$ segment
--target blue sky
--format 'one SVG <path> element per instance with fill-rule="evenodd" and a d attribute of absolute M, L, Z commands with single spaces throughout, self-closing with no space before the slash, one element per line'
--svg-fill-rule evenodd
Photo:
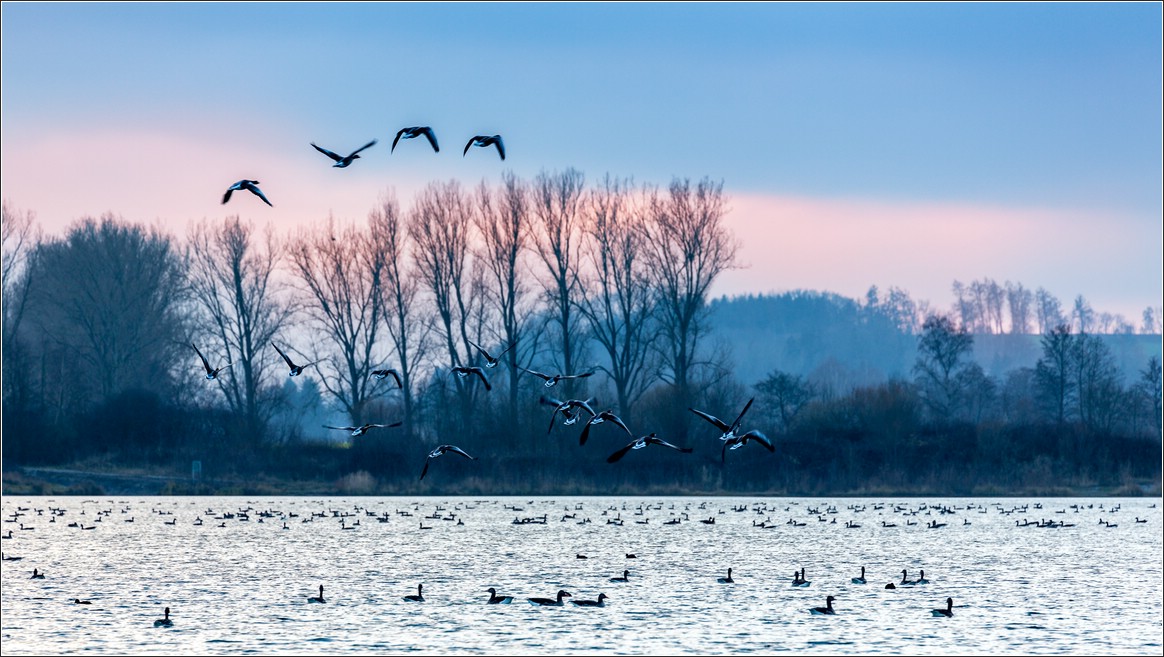
<path fill-rule="evenodd" d="M 1097 309 L 1123 313 L 1138 325 L 1140 309 L 1161 304 L 1161 7 L 1160 3 L 788 4 L 478 4 L 4 3 L 0 95 L 4 198 L 57 232 L 80 216 L 112 211 L 134 221 L 163 222 L 180 235 L 191 220 L 234 213 L 290 226 L 327 216 L 361 220 L 385 188 L 395 188 L 403 201 L 430 180 L 457 178 L 472 186 L 509 169 L 524 177 L 574 166 L 593 180 L 607 173 L 665 185 L 673 176 L 721 179 L 732 202 L 731 222 L 748 268 L 725 276 L 717 291 L 731 293 L 808 288 L 859 296 L 869 285 L 898 286 L 946 308 L 952 281 L 987 277 L 1046 287 L 1065 301 L 1083 293 Z M 219 204 L 224 187 L 242 177 L 258 178 L 276 207 Z M 347 152 L 372 138 L 381 141 L 349 170 L 333 170 L 308 142 Z M 396 129 L 431 124 L 442 142 L 440 155 L 407 141 L 388 153 Z M 483 150 L 459 153 L 471 135 L 502 133 L 510 156 L 503 164 Z"/>

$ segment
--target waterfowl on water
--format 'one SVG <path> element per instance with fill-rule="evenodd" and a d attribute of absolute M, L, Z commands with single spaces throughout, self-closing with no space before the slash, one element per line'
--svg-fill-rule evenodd
<path fill-rule="evenodd" d="M 577 600 L 571 600 L 571 603 L 578 606 L 591 607 L 605 607 L 605 601 L 607 598 L 606 594 L 600 593 L 596 600 L 589 600 L 585 599 Z"/>
<path fill-rule="evenodd" d="M 320 584 L 319 589 L 319 593 L 318 597 L 308 597 L 307 600 L 308 603 L 325 603 L 326 601 L 323 594 L 324 590 L 324 586 Z"/>
<path fill-rule="evenodd" d="M 629 582 L 629 570 L 624 570 L 621 577 L 613 577 L 609 578 L 610 582 Z"/>
<path fill-rule="evenodd" d="M 398 142 L 402 139 L 410 139 L 424 135 L 428 140 L 435 152 L 439 152 L 439 147 L 433 130 L 428 126 L 416 126 L 404 128 L 398 131 L 392 145 L 391 152 L 393 152 Z"/>
<path fill-rule="evenodd" d="M 471 374 L 475 374 L 480 377 L 487 391 L 491 391 L 491 385 L 481 367 L 466 367 L 456 366 L 451 368 L 451 372 L 456 374 L 462 378 Z"/>
<path fill-rule="evenodd" d="M 301 366 L 297 365 L 272 341 L 272 345 L 287 364 L 289 368 L 289 376 L 293 377 L 301 375 L 305 368 L 315 365 L 318 361 L 314 361 Z"/>
<path fill-rule="evenodd" d="M 634 450 L 641 449 L 653 444 L 679 451 L 685 453 L 692 453 L 694 448 L 684 447 L 680 447 L 656 437 L 656 433 L 652 432 L 629 443 L 624 447 L 610 455 L 607 459 L 607 463 L 614 463 L 622 459 L 629 451 Z"/>
<path fill-rule="evenodd" d="M 463 152 L 463 156 L 466 154 L 470 147 L 474 146 L 481 147 L 495 146 L 500 156 L 501 160 L 505 160 L 505 150 L 501 135 L 483 136 L 479 135 L 470 139 L 466 145 Z"/>
<path fill-rule="evenodd" d="M 462 449 L 454 445 L 446 444 L 438 447 L 428 454 L 420 479 L 424 478 L 427 472 L 431 460 L 440 456 L 448 452 L 459 454 L 471 460 L 478 460 L 478 458 L 470 455 Z"/>
<path fill-rule="evenodd" d="M 623 429 L 629 437 L 634 437 L 630 430 L 621 419 L 610 410 L 606 410 L 594 415 L 585 425 L 580 436 L 580 445 L 585 445 L 591 427 L 602 423 L 606 421 L 609 421 Z"/>
<path fill-rule="evenodd" d="M 344 168 L 348 166 L 356 159 L 360 158 L 359 153 L 364 150 L 376 144 L 377 140 L 374 139 L 363 146 L 346 156 L 341 156 L 331 151 L 318 146 L 312 142 L 311 145 L 318 151 L 331 158 L 334 162 L 333 167 L 340 168 Z"/>
<path fill-rule="evenodd" d="M 153 623 L 154 627 L 171 627 L 173 624 L 170 618 L 170 608 L 166 607 L 164 610 L 164 617 L 160 619 L 156 619 Z"/>
<path fill-rule="evenodd" d="M 901 586 L 911 586 L 915 584 L 915 582 L 907 579 L 907 570 L 903 569 L 902 574 L 902 581 L 898 584 Z"/>
<path fill-rule="evenodd" d="M 409 595 L 403 596 L 403 601 L 418 602 L 423 602 L 424 600 L 422 593 L 423 588 L 423 584 L 418 584 L 418 593 L 415 595 Z"/>
<path fill-rule="evenodd" d="M 805 579 L 805 569 L 802 567 L 799 572 L 794 571 L 794 579 L 791 586 L 798 587 L 807 587 L 812 583 Z"/>
<path fill-rule="evenodd" d="M 469 340 L 469 344 L 477 349 L 480 354 L 485 358 L 487 368 L 494 368 L 500 363 L 500 357 L 506 353 L 514 347 L 517 343 L 512 343 L 495 356 L 491 355 L 489 352 L 479 345 Z"/>
<path fill-rule="evenodd" d="M 35 567 L 30 578 L 31 579 L 43 579 L 45 578 L 44 574 L 39 572 Z"/>
<path fill-rule="evenodd" d="M 513 596 L 504 596 L 498 595 L 495 588 L 491 587 L 486 590 L 490 593 L 490 597 L 487 601 L 487 604 L 510 604 L 513 600 Z"/>
<path fill-rule="evenodd" d="M 204 367 L 206 380 L 215 380 L 221 371 L 232 366 L 232 363 L 228 363 L 222 367 L 216 368 L 212 368 L 209 364 L 207 360 L 194 344 L 192 342 L 191 345 L 199 357 Z"/>
<path fill-rule="evenodd" d="M 851 582 L 855 584 L 866 584 L 865 573 L 865 568 L 863 565 L 861 568 L 861 575 L 858 577 L 851 578 Z"/>
<path fill-rule="evenodd" d="M 814 615 L 835 615 L 835 611 L 833 608 L 832 604 L 835 599 L 834 596 L 829 595 L 826 599 L 826 607 L 815 607 L 810 609 L 810 613 Z"/>
<path fill-rule="evenodd" d="M 732 568 L 729 567 L 727 571 L 726 577 L 721 577 L 717 579 L 717 582 L 722 583 L 729 584 L 734 583 L 734 579 L 732 577 Z"/>
<path fill-rule="evenodd" d="M 260 181 L 254 180 L 246 180 L 244 179 L 232 184 L 226 191 L 223 197 L 222 204 L 226 204 L 230 199 L 234 191 L 249 191 L 258 197 L 269 206 L 274 207 L 258 187 Z"/>
<path fill-rule="evenodd" d="M 941 616 L 948 617 L 952 617 L 952 609 L 953 603 L 952 598 L 947 598 L 947 607 L 944 609 L 939 608 L 937 609 L 932 609 L 931 612 L 932 616 L 937 617 Z"/>
<path fill-rule="evenodd" d="M 87 600 L 80 600 L 79 598 L 75 598 L 73 602 L 75 604 L 88 605 L 92 604 L 91 601 Z"/>
<path fill-rule="evenodd" d="M 916 585 L 922 585 L 930 583 L 924 576 L 924 570 L 919 570 L 919 578 L 913 582 Z"/>
<path fill-rule="evenodd" d="M 564 590 L 559 590 L 555 599 L 536 597 L 528 598 L 528 601 L 535 606 L 564 606 L 563 597 L 573 597 L 570 593 Z"/>
<path fill-rule="evenodd" d="M 323 425 L 325 428 L 349 431 L 351 436 L 356 437 L 364 435 L 371 429 L 376 428 L 392 428 L 402 426 L 402 421 L 389 424 L 384 424 L 368 423 L 358 427 L 352 426 L 339 427 L 328 425 Z"/>

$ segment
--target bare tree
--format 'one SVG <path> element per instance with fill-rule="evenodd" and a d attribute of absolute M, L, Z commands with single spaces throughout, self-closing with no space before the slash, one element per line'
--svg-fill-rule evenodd
<path fill-rule="evenodd" d="M 1060 301 L 1044 288 L 1040 287 L 1035 291 L 1035 301 L 1037 327 L 1040 334 L 1047 334 L 1065 322 Z"/>
<path fill-rule="evenodd" d="M 189 281 L 196 310 L 196 322 L 207 336 L 213 336 L 213 340 L 202 344 L 203 353 L 218 354 L 220 349 L 223 359 L 232 366 L 216 379 L 231 409 L 244 423 L 244 435 L 259 440 L 275 410 L 274 405 L 279 395 L 273 372 L 269 343 L 288 321 L 293 310 L 276 278 L 283 252 L 283 248 L 270 225 L 260 237 L 251 222 L 243 222 L 236 214 L 218 222 L 202 222 L 192 227 L 188 243 Z"/>
<path fill-rule="evenodd" d="M 23 351 L 19 348 L 17 339 L 27 303 L 32 281 L 28 275 L 30 259 L 34 257 L 39 247 L 40 237 L 34 213 L 15 209 L 4 199 L 0 221 L 2 233 L 2 290 L 0 294 L 0 307 L 2 314 L 3 386 L 3 397 L 7 402 L 22 395 L 25 388 L 23 383 L 26 373 L 23 364 Z"/>
<path fill-rule="evenodd" d="M 1075 331 L 1080 334 L 1093 332 L 1095 328 L 1096 318 L 1096 314 L 1088 301 L 1081 295 L 1078 294 L 1074 302 L 1071 316 Z"/>
<path fill-rule="evenodd" d="M 519 359 L 518 346 L 523 337 L 529 316 L 525 301 L 528 293 L 527 284 L 521 276 L 523 255 L 528 247 L 531 228 L 529 193 L 527 187 L 510 171 L 502 176 L 500 187 L 494 194 L 483 180 L 478 190 L 475 221 L 482 240 L 482 255 L 479 260 L 488 271 L 489 281 L 487 288 L 500 321 L 500 344 L 493 353 L 504 351 L 503 358 L 509 377 L 508 417 L 517 418 Z"/>
<path fill-rule="evenodd" d="M 968 361 L 973 345 L 973 337 L 964 326 L 955 328 L 953 321 L 948 317 L 940 315 L 930 315 L 925 321 L 922 334 L 918 337 L 918 355 L 913 369 L 918 387 L 923 399 L 935 418 L 944 419 L 956 416 L 961 411 L 963 375 L 969 365 Z"/>
<path fill-rule="evenodd" d="M 324 386 L 358 425 L 365 422 L 364 405 L 372 394 L 375 381 L 370 375 L 380 362 L 377 352 L 384 316 L 382 287 L 386 259 L 368 232 L 353 225 L 337 226 L 334 219 L 330 218 L 315 229 L 302 230 L 290 246 L 290 260 L 308 295 L 306 310 L 325 339 L 325 351 L 312 357 L 319 362 L 320 379 Z"/>
<path fill-rule="evenodd" d="M 1072 342 L 1070 329 L 1065 323 L 1061 323 L 1044 334 L 1041 340 L 1042 356 L 1036 363 L 1035 378 L 1037 389 L 1036 395 L 1046 411 L 1057 423 L 1062 424 L 1068 419 L 1067 412 L 1076 392 L 1072 376 Z"/>
<path fill-rule="evenodd" d="M 705 178 L 694 185 L 687 179 L 672 181 L 665 196 L 655 191 L 650 196 L 648 216 L 642 227 L 644 251 L 651 282 L 657 296 L 657 308 L 662 330 L 661 352 L 668 377 L 678 393 L 678 404 L 687 405 L 692 398 L 691 385 L 702 339 L 706 332 L 707 298 L 709 288 L 719 274 L 735 266 L 738 243 L 722 223 L 728 207 L 720 184 Z"/>
<path fill-rule="evenodd" d="M 384 262 L 383 279 L 381 287 L 383 312 L 388 331 L 393 341 L 393 349 L 399 366 L 406 430 L 412 432 L 414 424 L 414 400 L 416 377 L 419 365 L 426 355 L 425 322 L 421 320 L 418 305 L 419 282 L 415 270 L 409 267 L 408 244 L 408 229 L 394 195 L 387 194 L 382 198 L 379 206 L 371 211 L 368 219 L 371 232 L 372 248 L 382 254 Z"/>
<path fill-rule="evenodd" d="M 1161 333 L 1162 325 L 1162 320 L 1164 316 L 1160 307 L 1154 307 L 1149 306 L 1144 309 L 1142 313 L 1142 324 L 1140 330 L 1141 334 L 1158 335 Z"/>
<path fill-rule="evenodd" d="M 630 416 L 632 406 L 654 382 L 647 375 L 654 335 L 651 329 L 653 301 L 642 242 L 646 209 L 641 201 L 636 204 L 630 182 L 607 177 L 588 196 L 585 230 L 588 239 L 585 250 L 593 280 L 587 286 L 590 293 L 580 299 L 579 309 L 588 322 L 591 335 L 603 346 L 610 367 L 602 367 L 614 383 L 620 416 Z"/>
<path fill-rule="evenodd" d="M 1022 283 L 1012 283 L 1008 281 L 1005 285 L 1007 302 L 1010 318 L 1010 333 L 1015 334 L 1030 334 L 1032 326 L 1032 312 L 1033 296 L 1031 292 L 1023 287 Z"/>
<path fill-rule="evenodd" d="M 578 315 L 574 313 L 576 298 L 585 292 L 580 289 L 579 257 L 584 189 L 584 175 L 571 167 L 562 173 L 549 174 L 544 171 L 537 176 L 533 184 L 533 214 L 537 218 L 535 236 L 538 255 L 545 266 L 548 276 L 543 283 L 545 298 L 551 309 L 551 323 L 555 325 L 558 348 L 553 364 L 565 374 L 577 374 L 584 347 Z M 573 381 L 567 381 L 564 394 L 569 395 L 573 393 Z"/>

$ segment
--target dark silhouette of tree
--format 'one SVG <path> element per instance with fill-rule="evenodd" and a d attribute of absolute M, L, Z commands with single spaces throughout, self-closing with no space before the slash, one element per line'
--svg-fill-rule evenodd
<path fill-rule="evenodd" d="M 1155 431 L 1155 436 L 1158 440 L 1163 436 L 1161 427 L 1162 413 L 1162 390 L 1161 359 L 1155 356 L 1151 356 L 1144 370 L 1140 371 L 1140 379 L 1137 385 L 1141 396 L 1145 400 L 1150 421 Z"/>
<path fill-rule="evenodd" d="M 962 389 L 965 379 L 961 377 L 969 365 L 967 361 L 973 346 L 973 338 L 964 326 L 956 328 L 949 317 L 942 315 L 929 315 L 923 325 L 922 333 L 918 339 L 918 355 L 912 371 L 916 374 L 915 382 L 924 402 L 931 413 L 937 420 L 949 420 L 957 416 L 962 409 Z"/>
<path fill-rule="evenodd" d="M 1042 354 L 1035 367 L 1035 378 L 1037 389 L 1037 397 L 1052 420 L 1061 426 L 1068 420 L 1067 414 L 1076 392 L 1072 375 L 1072 342 L 1070 329 L 1065 323 L 1061 323 L 1050 331 L 1044 334 L 1040 341 Z"/>
<path fill-rule="evenodd" d="M 608 359 L 610 366 L 601 366 L 614 384 L 620 416 L 629 417 L 633 405 L 654 382 L 648 375 L 653 341 L 652 320 L 653 299 L 641 241 L 644 235 L 645 208 L 632 197 L 631 183 L 607 177 L 590 194 L 587 202 L 585 232 L 588 239 L 584 251 L 592 273 L 587 295 L 579 302 L 579 309 L 588 323 L 591 335 L 600 344 Z"/>
<path fill-rule="evenodd" d="M 293 309 L 276 277 L 284 249 L 272 229 L 268 228 L 262 236 L 257 236 L 252 222 L 243 222 L 235 215 L 218 222 L 203 221 L 192 228 L 188 241 L 189 283 L 195 308 L 195 323 L 206 338 L 199 347 L 207 357 L 221 354 L 222 362 L 232 364 L 216 380 L 232 412 L 243 421 L 242 435 L 256 441 L 262 438 L 280 396 L 276 374 L 283 363 L 268 345 L 290 319 Z M 197 364 L 191 353 L 186 356 L 191 364 Z"/>
<path fill-rule="evenodd" d="M 1040 287 L 1035 291 L 1035 313 L 1038 330 L 1040 334 L 1047 334 L 1060 325 L 1066 323 L 1066 319 L 1063 315 L 1060 301 L 1044 288 Z"/>
<path fill-rule="evenodd" d="M 32 282 L 29 275 L 31 260 L 39 250 L 40 237 L 34 213 L 17 210 L 4 199 L 0 221 L 2 233 L 2 289 L 0 293 L 0 304 L 2 308 L 3 394 L 4 401 L 23 408 L 26 401 L 28 367 L 24 360 L 24 351 L 18 339 Z"/>
<path fill-rule="evenodd" d="M 388 331 L 393 341 L 393 349 L 399 368 L 380 366 L 376 369 L 399 369 L 404 412 L 405 431 L 411 433 L 415 425 L 415 389 L 417 372 L 427 353 L 427 323 L 422 319 L 418 303 L 419 281 L 415 268 L 410 268 L 408 252 L 409 232 L 394 195 L 386 194 L 381 200 L 380 205 L 369 213 L 372 248 L 383 255 L 384 267 L 381 288 L 383 312 Z"/>
<path fill-rule="evenodd" d="M 706 330 L 707 297 L 710 286 L 722 272 L 736 265 L 737 242 L 722 222 L 728 206 L 722 190 L 723 185 L 705 178 L 694 185 L 687 179 L 672 181 L 666 194 L 654 192 L 650 196 L 647 219 L 642 227 L 644 251 L 649 276 L 656 295 L 657 314 L 662 330 L 660 349 L 664 366 L 677 394 L 676 405 L 680 409 L 689 405 L 693 397 L 692 385 L 701 342 Z"/>
<path fill-rule="evenodd" d="M 1089 302 L 1081 295 L 1077 295 L 1073 304 L 1071 318 L 1074 329 L 1077 334 L 1091 333 L 1094 329 L 1096 320 L 1096 314 Z"/>
<path fill-rule="evenodd" d="M 583 217 L 584 177 L 580 171 L 570 168 L 562 172 L 551 174 L 543 171 L 534 180 L 532 190 L 536 252 L 545 267 L 546 277 L 542 282 L 550 325 L 555 329 L 554 337 L 557 345 L 552 361 L 554 368 L 565 374 L 578 374 L 585 344 L 581 338 L 580 318 L 575 311 L 576 299 L 584 295 L 579 275 L 579 252 Z M 575 381 L 569 380 L 563 383 L 562 395 L 573 396 L 576 386 Z"/>
<path fill-rule="evenodd" d="M 376 381 L 369 374 L 381 364 L 379 353 L 384 320 L 383 289 L 385 255 L 368 232 L 353 225 L 338 226 L 332 218 L 317 227 L 301 231 L 289 248 L 290 260 L 307 293 L 305 312 L 312 318 L 316 333 L 324 338 L 316 341 L 316 352 L 311 358 L 316 361 L 321 383 L 357 425 L 369 421 L 364 415 L 364 406 L 373 394 Z"/>
<path fill-rule="evenodd" d="M 1010 333 L 1019 335 L 1030 334 L 1032 330 L 1032 307 L 1034 303 L 1034 295 L 1020 283 L 1012 283 L 1008 281 L 1006 285 L 1006 295 L 1007 305 L 1010 317 Z"/>
<path fill-rule="evenodd" d="M 1122 388 L 1120 384 L 1118 370 L 1110 351 L 1098 336 L 1082 333 L 1074 336 L 1070 351 L 1078 418 L 1089 428 L 1111 430 L 1121 411 Z"/>
<path fill-rule="evenodd" d="M 816 392 L 813 385 L 802 377 L 777 370 L 773 370 L 766 378 L 753 386 L 758 393 L 757 402 L 760 407 L 766 409 L 768 414 L 776 418 L 778 428 L 782 431 L 788 431 L 799 413 L 817 397 Z"/>

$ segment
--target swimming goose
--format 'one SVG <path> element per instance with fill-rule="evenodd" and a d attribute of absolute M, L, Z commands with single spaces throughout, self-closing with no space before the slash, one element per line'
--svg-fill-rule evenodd
<path fill-rule="evenodd" d="M 580 600 L 571 600 L 571 603 L 578 606 L 593 607 L 605 607 L 605 601 L 608 596 L 604 593 L 600 593 L 596 600 L 588 600 L 584 599 Z"/>
<path fill-rule="evenodd" d="M 491 391 L 491 386 L 482 368 L 480 367 L 463 367 L 457 366 L 451 368 L 451 372 L 456 374 L 462 378 L 471 374 L 476 374 L 483 382 L 487 391 Z"/>
<path fill-rule="evenodd" d="M 633 435 L 623 421 L 610 410 L 606 410 L 595 415 L 586 423 L 580 436 L 580 445 L 584 445 L 587 441 L 589 432 L 591 427 L 609 420 L 611 422 L 622 428 L 628 436 L 633 438 Z"/>
<path fill-rule="evenodd" d="M 44 574 L 39 572 L 35 567 L 34 570 L 30 578 L 31 579 L 43 579 L 45 578 Z"/>
<path fill-rule="evenodd" d="M 805 577 L 805 569 L 802 567 L 798 573 L 794 572 L 794 580 L 791 586 L 798 587 L 808 587 L 812 582 L 807 581 Z"/>
<path fill-rule="evenodd" d="M 541 396 L 539 402 L 544 405 L 554 406 L 555 410 L 551 415 L 549 426 L 547 430 L 547 435 L 551 431 L 556 417 L 559 412 L 566 418 L 566 425 L 574 424 L 577 419 L 572 413 L 573 409 L 578 408 L 590 414 L 591 418 L 595 417 L 595 413 L 589 404 L 595 400 L 592 398 L 581 400 L 574 399 L 563 401 L 552 398 Z"/>
<path fill-rule="evenodd" d="M 652 444 L 658 445 L 679 451 L 685 453 L 692 453 L 694 448 L 684 447 L 679 447 L 675 445 L 656 437 L 656 433 L 652 432 L 629 443 L 624 447 L 610 455 L 607 459 L 607 463 L 614 463 L 620 460 L 630 451 L 644 448 Z"/>
<path fill-rule="evenodd" d="M 919 570 L 919 578 L 913 582 L 916 585 L 922 585 L 930 583 L 924 576 L 924 570 Z"/>
<path fill-rule="evenodd" d="M 903 569 L 902 574 L 903 575 L 902 580 L 898 585 L 905 586 L 911 586 L 916 583 L 907 579 L 907 570 Z"/>
<path fill-rule="evenodd" d="M 379 380 L 381 380 L 389 376 L 392 376 L 398 387 L 402 389 L 402 381 L 396 369 L 382 369 L 380 370 L 374 370 L 369 374 Z"/>
<path fill-rule="evenodd" d="M 734 583 L 734 579 L 732 577 L 732 568 L 728 567 L 727 576 L 718 578 L 716 582 L 728 584 Z"/>
<path fill-rule="evenodd" d="M 463 156 L 466 154 L 470 147 L 474 146 L 483 147 L 487 147 L 491 145 L 495 146 L 500 156 L 501 160 L 505 160 L 505 151 L 503 142 L 500 135 L 494 135 L 490 136 L 475 136 L 469 140 L 464 149 Z"/>
<path fill-rule="evenodd" d="M 552 387 L 562 380 L 582 378 L 588 377 L 594 374 L 593 370 L 585 373 L 574 375 L 566 375 L 560 374 L 550 375 L 525 368 L 521 369 L 540 378 L 545 381 L 545 387 Z"/>
<path fill-rule="evenodd" d="M 947 598 L 947 607 L 944 609 L 932 609 L 931 612 L 932 616 L 937 617 L 941 616 L 948 617 L 952 617 L 952 609 L 953 603 L 952 598 Z"/>
<path fill-rule="evenodd" d="M 241 191 L 245 190 L 251 192 L 257 196 L 265 203 L 269 206 L 274 207 L 258 187 L 260 181 L 254 180 L 246 180 L 244 179 L 232 184 L 226 191 L 223 197 L 222 204 L 226 204 L 230 199 L 234 191 Z"/>
<path fill-rule="evenodd" d="M 556 599 L 544 598 L 538 597 L 528 598 L 528 601 L 535 606 L 564 606 L 563 597 L 573 597 L 570 593 L 564 590 L 559 590 Z"/>
<path fill-rule="evenodd" d="M 318 151 L 326 155 L 334 161 L 333 167 L 340 168 L 344 168 L 348 166 L 356 159 L 360 158 L 359 153 L 364 150 L 376 144 L 377 140 L 374 139 L 345 157 L 341 156 L 329 150 L 320 147 L 313 143 L 310 144 Z"/>
<path fill-rule="evenodd" d="M 471 341 L 468 341 L 470 345 L 476 348 L 486 361 L 486 367 L 493 368 L 499 364 L 501 356 L 506 353 L 514 347 L 516 343 L 511 344 L 500 352 L 495 357 L 482 347 Z"/>
<path fill-rule="evenodd" d="M 826 607 L 815 607 L 810 609 L 810 613 L 814 615 L 836 615 L 832 605 L 832 604 L 835 599 L 834 596 L 829 595 L 826 599 Z"/>
<path fill-rule="evenodd" d="M 478 460 L 478 458 L 470 455 L 462 449 L 454 445 L 446 444 L 438 447 L 428 454 L 420 479 L 422 480 L 426 474 L 431 460 L 444 454 L 450 451 L 461 455 L 472 460 Z"/>
<path fill-rule="evenodd" d="M 418 137 L 422 135 L 426 137 L 433 148 L 435 152 L 439 152 L 439 147 L 434 133 L 431 127 L 425 126 L 412 127 L 404 128 L 398 131 L 392 145 L 391 152 L 393 152 L 398 142 L 402 139 L 409 139 Z"/>
<path fill-rule="evenodd" d="M 721 451 L 721 462 L 725 462 L 726 451 L 729 449 L 734 450 L 742 447 L 750 441 L 761 444 L 771 452 L 775 451 L 773 443 L 761 432 L 757 430 L 752 430 L 739 436 L 734 436 L 724 441 Z"/>
<path fill-rule="evenodd" d="M 173 624 L 170 618 L 170 608 L 166 607 L 164 610 L 164 617 L 160 619 L 156 619 L 153 623 L 154 627 L 171 627 Z"/>
<path fill-rule="evenodd" d="M 222 367 L 216 368 L 212 368 L 209 364 L 207 360 L 194 344 L 192 342 L 191 345 L 199 357 L 205 369 L 205 376 L 207 380 L 212 380 L 216 379 L 219 373 L 224 369 L 231 367 L 233 363 L 228 363 Z"/>
<path fill-rule="evenodd" d="M 399 421 L 391 424 L 382 424 L 368 423 L 358 427 L 352 426 L 339 427 L 323 424 L 324 428 L 349 431 L 351 436 L 356 437 L 364 435 L 372 428 L 393 428 L 401 426 L 402 422 Z"/>
<path fill-rule="evenodd" d="M 747 402 L 744 408 L 733 423 L 729 425 L 716 417 L 702 411 L 689 407 L 689 410 L 708 421 L 719 429 L 722 433 L 720 440 L 727 441 L 735 436 L 735 432 L 739 429 L 742 419 L 754 401 L 754 397 Z"/>
<path fill-rule="evenodd" d="M 866 584 L 865 573 L 865 568 L 863 565 L 861 568 L 861 575 L 858 577 L 851 578 L 851 582 L 855 584 Z"/>
<path fill-rule="evenodd" d="M 301 366 L 296 365 L 285 353 L 280 350 L 276 344 L 272 340 L 271 344 L 285 361 L 289 368 L 289 376 L 299 376 L 306 368 L 316 364 L 320 361 L 314 361 Z"/>
<path fill-rule="evenodd" d="M 88 605 L 92 605 L 91 601 L 87 600 L 80 600 L 79 598 L 75 598 L 73 602 L 75 604 Z"/>
<path fill-rule="evenodd" d="M 307 600 L 308 603 L 325 603 L 326 601 L 323 595 L 324 590 L 324 586 L 320 584 L 319 589 L 319 593 L 318 597 L 308 597 Z"/>
<path fill-rule="evenodd" d="M 609 582 L 629 582 L 629 570 L 624 570 L 622 577 L 613 577 L 609 578 Z"/>
<path fill-rule="evenodd" d="M 418 593 L 415 595 L 409 595 L 403 596 L 403 601 L 418 602 L 424 602 L 424 599 L 422 594 L 423 584 L 418 584 Z"/>
<path fill-rule="evenodd" d="M 491 587 L 486 590 L 490 593 L 490 598 L 488 599 L 487 604 L 509 604 L 513 601 L 513 596 L 503 596 L 497 595 L 496 588 Z"/>

